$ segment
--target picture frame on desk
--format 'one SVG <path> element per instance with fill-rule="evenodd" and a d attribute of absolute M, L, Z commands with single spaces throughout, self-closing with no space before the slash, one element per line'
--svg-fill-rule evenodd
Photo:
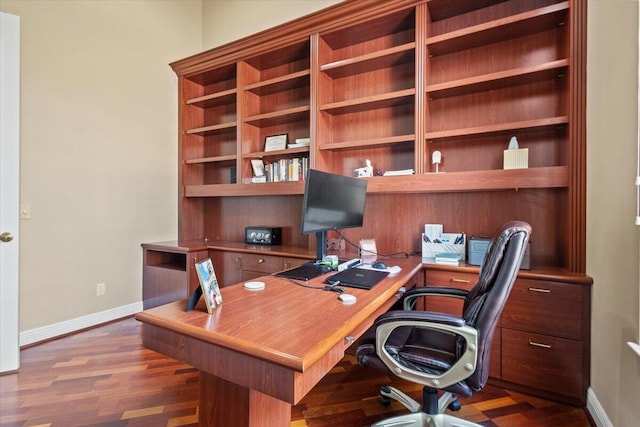
<path fill-rule="evenodd" d="M 217 306 L 221 305 L 222 301 L 222 297 L 211 258 L 196 262 L 195 267 L 198 277 L 200 285 L 202 291 L 202 295 L 206 305 L 208 313 L 213 313 L 213 312 Z"/>
<path fill-rule="evenodd" d="M 285 150 L 287 146 L 288 134 L 282 134 L 278 135 L 267 136 L 265 139 L 265 146 L 264 150 L 265 152 L 281 150 Z"/>

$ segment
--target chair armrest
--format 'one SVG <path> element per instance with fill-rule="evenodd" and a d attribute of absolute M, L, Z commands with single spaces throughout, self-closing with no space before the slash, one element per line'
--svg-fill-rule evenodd
<path fill-rule="evenodd" d="M 418 298 L 433 296 L 440 296 L 464 299 L 466 298 L 469 292 L 466 290 L 458 288 L 446 287 L 422 287 L 412 288 L 403 295 L 403 310 L 413 310 L 416 302 Z"/>
<path fill-rule="evenodd" d="M 478 341 L 478 331 L 474 328 L 466 325 L 465 321 L 459 317 L 443 313 L 428 312 L 426 311 L 401 310 L 389 312 L 379 317 L 375 324 L 376 336 L 376 352 L 381 361 L 386 365 L 389 370 L 399 377 L 409 381 L 440 389 L 459 382 L 467 378 L 475 371 L 477 363 Z M 386 344 L 395 329 L 408 326 L 424 328 L 454 334 L 465 340 L 464 352 L 449 370 L 441 374 L 432 374 L 415 370 L 402 364 L 387 351 Z"/>
<path fill-rule="evenodd" d="M 394 311 L 390 311 L 378 317 L 376 321 L 376 326 L 390 322 L 407 321 L 428 322 L 434 324 L 429 326 L 430 329 L 439 329 L 435 324 L 439 324 L 460 327 L 465 326 L 466 324 L 465 320 L 457 316 L 445 313 L 426 311 L 402 310 L 398 310 Z"/>

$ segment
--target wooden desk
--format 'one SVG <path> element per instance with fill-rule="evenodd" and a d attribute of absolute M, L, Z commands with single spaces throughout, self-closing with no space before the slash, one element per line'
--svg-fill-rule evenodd
<path fill-rule="evenodd" d="M 386 278 L 369 291 L 347 288 L 347 292 L 358 297 L 355 305 L 345 305 L 337 299 L 338 293 L 297 286 L 286 279 L 270 276 L 260 278 L 267 284 L 263 291 L 247 291 L 241 284 L 222 288 L 223 304 L 211 315 L 207 314 L 202 300 L 193 311 L 185 312 L 186 300 L 169 304 L 138 313 L 135 318 L 143 323 L 143 343 L 145 347 L 190 364 L 200 370 L 200 392 L 199 425 L 204 426 L 290 427 L 291 405 L 296 404 L 343 358 L 346 348 L 372 324 L 376 317 L 388 310 L 397 300 L 398 291 L 421 269 L 421 259 L 411 258 L 391 263 L 404 269 L 394 277 Z M 325 275 L 308 282 L 310 286 L 324 287 Z"/>

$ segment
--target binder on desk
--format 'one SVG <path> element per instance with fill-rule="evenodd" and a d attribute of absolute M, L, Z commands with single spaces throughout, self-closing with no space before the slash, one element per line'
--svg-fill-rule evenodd
<path fill-rule="evenodd" d="M 355 268 L 351 268 L 330 276 L 326 280 L 326 282 L 332 285 L 337 284 L 340 286 L 356 288 L 369 290 L 388 275 L 390 272 L 365 269 Z"/>

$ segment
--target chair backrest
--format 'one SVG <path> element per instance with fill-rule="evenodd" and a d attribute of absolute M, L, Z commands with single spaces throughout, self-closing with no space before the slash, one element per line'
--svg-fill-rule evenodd
<path fill-rule="evenodd" d="M 512 221 L 503 225 L 492 238 L 480 270 L 479 278 L 464 302 L 463 317 L 468 324 L 478 330 L 478 362 L 475 372 L 465 381 L 472 389 L 479 390 L 483 388 L 488 378 L 490 353 L 494 331 L 515 280 L 524 255 L 531 231 L 531 227 L 528 223 L 520 221 Z"/>

